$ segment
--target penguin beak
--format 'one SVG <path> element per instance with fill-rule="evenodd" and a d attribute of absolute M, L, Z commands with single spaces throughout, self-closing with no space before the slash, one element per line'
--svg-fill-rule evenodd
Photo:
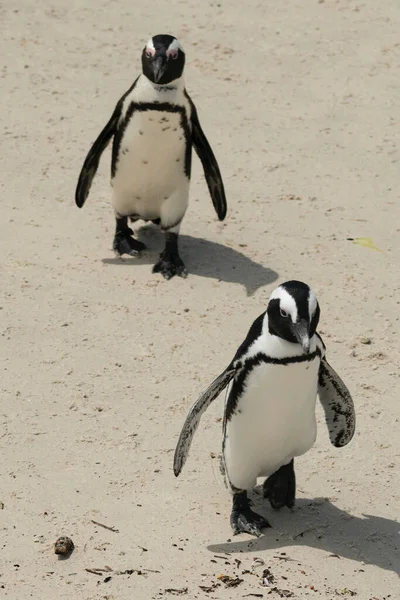
<path fill-rule="evenodd" d="M 310 351 L 309 325 L 305 320 L 301 320 L 293 325 L 293 332 L 298 342 L 302 347 L 305 354 L 308 354 Z"/>
<path fill-rule="evenodd" d="M 162 77 L 166 69 L 167 64 L 167 60 L 165 56 L 158 56 L 153 60 L 152 65 L 153 72 L 154 76 L 154 80 L 157 84 Z"/>

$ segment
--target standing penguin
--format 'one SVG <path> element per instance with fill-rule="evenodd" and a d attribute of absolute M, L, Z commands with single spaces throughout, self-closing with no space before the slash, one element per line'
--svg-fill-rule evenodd
<path fill-rule="evenodd" d="M 225 219 L 227 207 L 223 183 L 216 159 L 200 125 L 196 109 L 185 88 L 183 75 L 185 60 L 185 54 L 178 40 L 170 35 L 156 35 L 149 40 L 142 53 L 142 73 L 119 101 L 109 121 L 97 138 L 85 159 L 78 181 L 75 198 L 78 207 L 82 207 L 87 197 L 102 154 L 113 136 L 111 169 L 112 201 L 115 213 L 116 227 L 113 248 L 117 255 L 127 254 L 132 256 L 139 255 L 146 245 L 133 237 L 133 232 L 128 226 L 128 218 L 133 222 L 140 219 L 149 220 L 160 225 L 166 236 L 165 248 L 153 269 L 169 279 L 175 275 L 186 277 L 187 272 L 178 251 L 178 236 L 181 222 L 187 210 L 191 170 L 192 145 L 201 160 L 214 207 L 220 220 Z"/>
<path fill-rule="evenodd" d="M 345 446 L 352 439 L 355 429 L 355 413 L 352 399 L 347 388 L 325 358 L 325 345 L 316 331 L 320 314 L 320 309 L 315 295 L 308 285 L 298 281 L 288 281 L 277 288 L 271 295 L 267 309 L 253 324 L 231 363 L 200 397 L 192 407 L 183 426 L 174 456 L 174 474 L 178 476 L 186 460 L 193 436 L 203 413 L 224 388 L 228 386 L 225 403 L 221 467 L 228 487 L 233 495 L 231 522 L 234 533 L 246 532 L 259 536 L 263 527 L 270 527 L 266 519 L 251 510 L 247 493 L 256 483 L 257 477 L 265 477 L 264 494 L 274 509 L 295 504 L 295 485 L 294 458 L 307 452 L 314 444 L 317 431 L 315 411 L 317 393 L 324 409 L 331 443 L 337 447 Z"/>

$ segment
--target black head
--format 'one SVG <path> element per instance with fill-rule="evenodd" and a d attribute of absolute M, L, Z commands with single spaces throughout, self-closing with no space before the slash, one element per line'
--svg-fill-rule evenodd
<path fill-rule="evenodd" d="M 142 64 L 143 74 L 151 81 L 159 85 L 166 85 L 181 77 L 184 69 L 185 59 L 185 54 L 178 40 L 174 36 L 161 34 L 152 37 L 147 44 L 142 53 Z"/>
<path fill-rule="evenodd" d="M 284 283 L 277 288 L 272 294 L 270 298 L 267 310 L 268 318 L 268 324 L 270 333 L 292 343 L 300 343 L 305 353 L 308 353 L 310 349 L 310 340 L 315 333 L 318 324 L 320 313 L 320 309 L 316 296 L 310 287 L 304 283 L 292 280 Z"/>

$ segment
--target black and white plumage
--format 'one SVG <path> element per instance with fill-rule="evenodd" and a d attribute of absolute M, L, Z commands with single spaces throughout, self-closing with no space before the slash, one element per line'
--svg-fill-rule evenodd
<path fill-rule="evenodd" d="M 185 60 L 184 51 L 176 38 L 169 35 L 157 35 L 150 39 L 142 53 L 142 73 L 119 101 L 110 119 L 92 146 L 84 162 L 77 185 L 75 198 L 78 207 L 82 207 L 88 195 L 103 152 L 113 137 L 111 170 L 112 200 L 116 218 L 116 228 L 113 247 L 116 254 L 139 255 L 146 245 L 133 237 L 133 232 L 128 226 L 128 217 L 132 222 L 141 219 L 159 224 L 166 234 L 165 248 L 153 270 L 168 279 L 176 274 L 185 277 L 187 272 L 178 252 L 178 237 L 180 226 L 188 205 L 192 151 L 193 146 L 202 163 L 211 198 L 219 219 L 223 220 L 226 215 L 227 207 L 222 177 L 215 157 L 200 124 L 197 111 L 185 88 L 183 75 Z"/>
<path fill-rule="evenodd" d="M 264 477 L 264 495 L 273 507 L 293 506 L 295 501 L 295 488 L 294 457 L 304 454 L 314 445 L 317 432 L 315 409 L 317 394 L 324 409 L 331 443 L 337 447 L 345 446 L 352 439 L 355 429 L 355 415 L 353 402 L 349 390 L 326 360 L 324 343 L 316 331 L 321 311 L 315 295 L 308 285 L 298 281 L 289 281 L 279 286 L 270 297 L 267 309 L 253 324 L 230 364 L 193 405 L 183 426 L 174 456 L 174 473 L 178 477 L 186 460 L 193 437 L 202 415 L 223 389 L 227 387 L 223 424 L 222 469 L 228 487 L 233 495 L 231 523 L 235 533 L 244 532 L 260 535 L 262 527 L 269 527 L 268 522 L 250 509 L 247 491 L 255 485 L 258 477 Z"/>

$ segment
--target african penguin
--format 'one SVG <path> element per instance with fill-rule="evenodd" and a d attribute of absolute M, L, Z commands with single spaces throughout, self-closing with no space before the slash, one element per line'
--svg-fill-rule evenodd
<path fill-rule="evenodd" d="M 113 137 L 111 169 L 112 200 L 116 221 L 116 227 L 113 248 L 117 255 L 139 255 L 146 245 L 134 238 L 128 223 L 128 218 L 133 222 L 141 219 L 159 224 L 165 233 L 166 241 L 164 249 L 152 272 L 160 272 L 167 280 L 176 274 L 186 278 L 187 271 L 178 251 L 178 236 L 181 222 L 187 210 L 191 170 L 192 145 L 196 151 L 202 163 L 211 198 L 219 219 L 224 220 L 227 208 L 223 183 L 216 159 L 201 127 L 195 106 L 185 88 L 183 73 L 185 62 L 185 54 L 178 40 L 170 35 L 156 35 L 149 40 L 142 53 L 142 73 L 119 101 L 110 119 L 92 146 L 84 162 L 77 185 L 75 199 L 78 207 L 82 207 L 88 195 L 103 152 Z"/>
<path fill-rule="evenodd" d="M 317 432 L 315 411 L 317 394 L 324 409 L 331 443 L 338 448 L 350 443 L 355 430 L 355 415 L 353 401 L 347 388 L 325 358 L 325 345 L 316 331 L 320 314 L 317 298 L 308 285 L 299 281 L 289 281 L 279 286 L 271 295 L 266 311 L 256 319 L 228 367 L 209 387 L 193 405 L 183 426 L 174 456 L 174 474 L 178 476 L 186 460 L 193 436 L 203 413 L 223 389 L 227 387 L 223 424 L 223 435 L 221 468 L 227 485 L 233 496 L 231 523 L 234 533 L 246 532 L 259 536 L 263 527 L 270 527 L 266 519 L 251 510 L 247 493 L 256 483 L 258 477 L 266 478 L 263 487 L 264 495 L 275 510 L 284 506 L 293 507 L 295 500 L 295 486 L 294 457 L 301 456 L 313 446 Z"/>

